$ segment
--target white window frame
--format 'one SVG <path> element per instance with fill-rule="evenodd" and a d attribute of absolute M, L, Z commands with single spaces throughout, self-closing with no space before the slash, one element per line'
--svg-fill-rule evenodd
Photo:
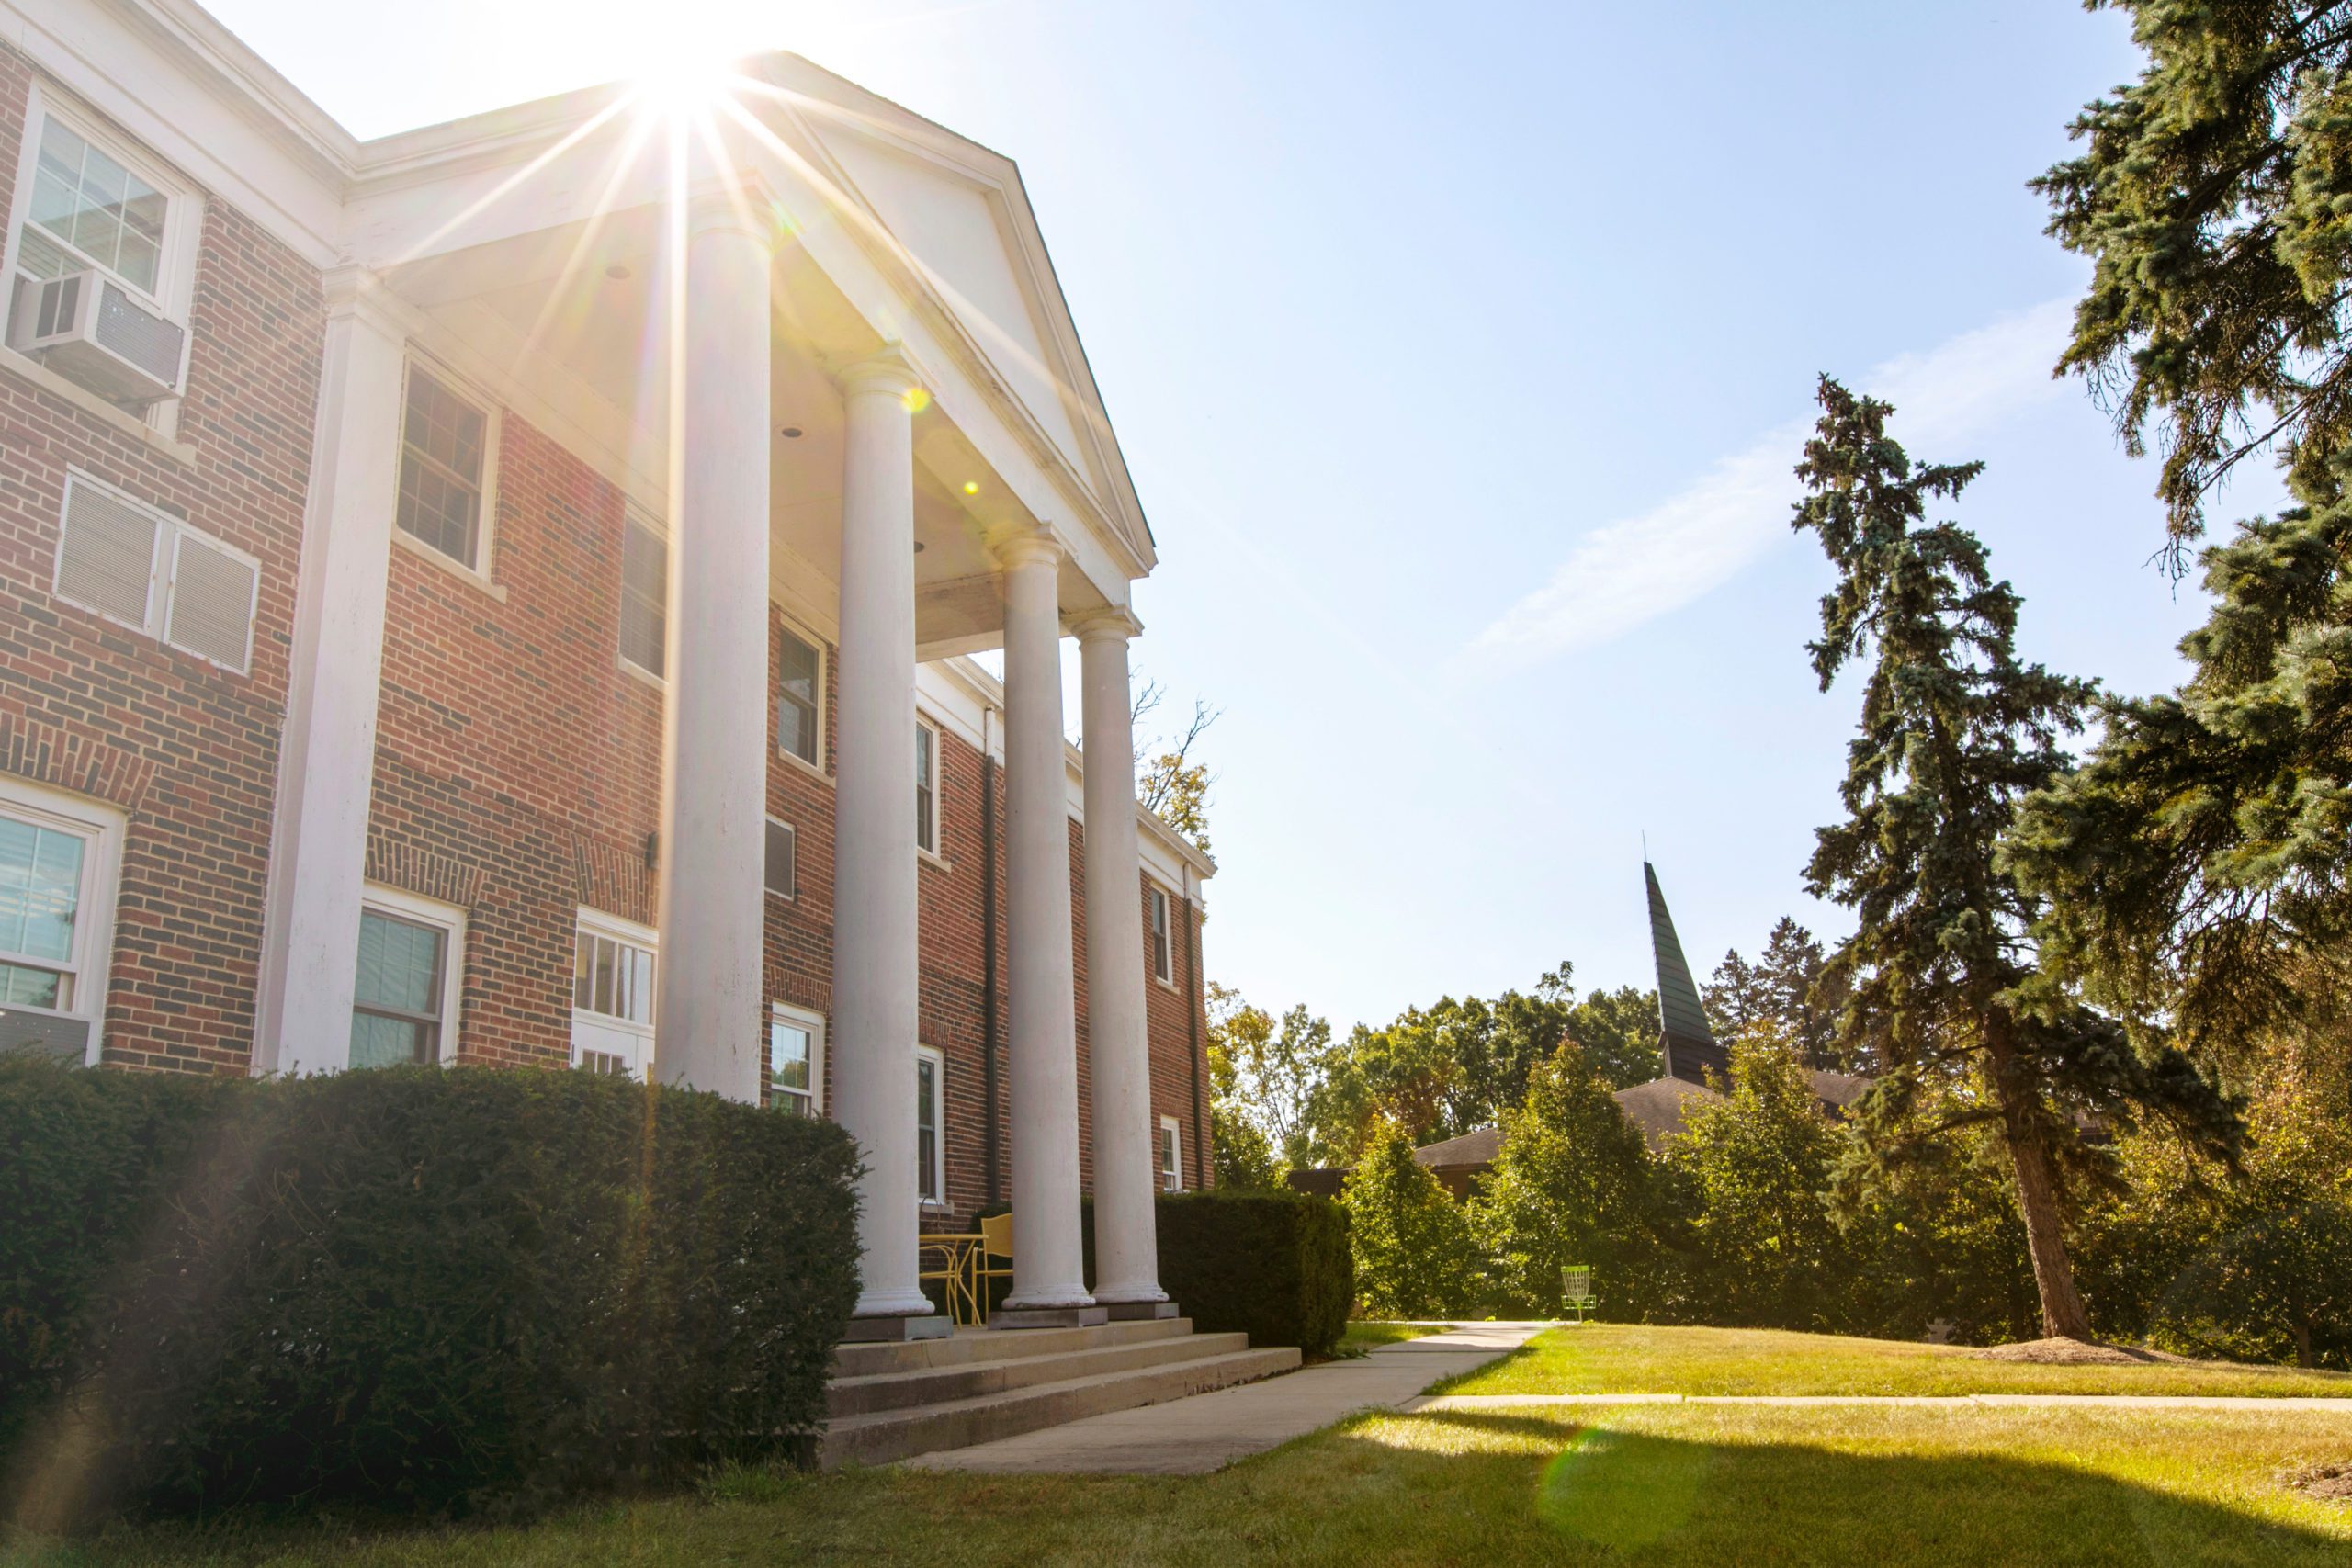
<path fill-rule="evenodd" d="M 813 684 L 814 711 L 811 718 L 814 758 L 805 758 L 781 744 L 780 720 L 783 697 L 780 679 L 775 680 L 771 702 L 771 723 L 778 725 L 774 740 L 775 752 L 785 761 L 820 778 L 827 778 L 827 684 L 829 652 L 826 641 L 789 617 L 778 616 L 778 627 L 813 649 L 815 663 Z M 780 643 L 775 643 L 772 652 L 780 657 Z"/>
<path fill-rule="evenodd" d="M 822 1013 L 784 1002 L 773 1002 L 770 1009 L 771 1026 L 779 1021 L 807 1032 L 810 1042 L 810 1115 L 816 1118 L 825 1115 L 825 1083 L 826 1019 Z M 763 1086 L 770 1106 L 774 1105 L 773 1059 L 763 1047 Z"/>
<path fill-rule="evenodd" d="M 763 831 L 763 886 L 765 897 L 780 898 L 789 902 L 797 902 L 797 830 L 794 824 L 771 815 L 765 818 L 765 827 L 781 829 L 791 838 L 793 845 L 793 865 L 792 886 L 788 891 L 779 891 L 765 885 L 765 839 Z"/>
<path fill-rule="evenodd" d="M 81 469 L 69 467 L 64 495 L 59 510 L 57 541 L 49 588 L 52 597 L 81 611 L 137 632 L 181 655 L 239 676 L 250 675 L 261 573 L 259 558 L 196 527 L 176 515 Z M 67 596 L 62 589 L 74 492 L 78 487 L 96 491 L 150 517 L 156 525 L 156 543 L 151 558 L 143 623 L 132 623 L 98 607 Z M 185 536 L 243 563 L 253 571 L 253 587 L 245 609 L 245 644 L 242 664 L 230 665 L 169 640 L 171 604 L 176 590 L 180 542 Z"/>
<path fill-rule="evenodd" d="M 0 322 L 11 326 L 22 230 L 28 222 L 44 120 L 52 118 L 123 165 L 166 197 L 165 220 L 155 288 L 143 288 L 94 261 L 90 264 L 145 307 L 183 327 L 181 378 L 183 385 L 192 344 L 192 300 L 204 209 L 202 195 L 140 149 L 102 129 L 96 118 L 36 78 L 29 87 L 21 131 L 20 155 L 0 261 Z M 180 398 L 164 399 L 133 416 L 166 438 L 175 435 Z"/>
<path fill-rule="evenodd" d="M 506 593 L 492 578 L 495 552 L 503 405 L 476 382 L 444 361 L 421 351 L 412 344 L 403 363 L 399 400 L 400 421 L 391 479 L 394 518 L 390 531 L 394 544 L 503 601 Z M 486 416 L 475 563 L 462 562 L 401 527 L 398 521 L 400 477 L 408 446 L 406 435 L 410 378 L 419 371 L 439 383 L 446 391 Z"/>
<path fill-rule="evenodd" d="M 1175 964 L 1173 918 L 1175 900 L 1171 894 L 1154 881 L 1148 885 L 1146 937 L 1153 976 L 1157 982 L 1171 990 L 1176 988 L 1174 976 Z M 1156 919 L 1159 923 L 1157 930 L 1153 923 Z M 1160 938 L 1165 935 L 1164 951 Z"/>
<path fill-rule="evenodd" d="M 581 1029 L 600 1030 L 633 1040 L 639 1077 L 650 1082 L 655 1056 L 655 1026 L 650 1018 L 643 1023 L 580 1007 L 575 994 L 571 1008 L 571 1063 L 576 1068 L 582 1066 L 584 1048 L 600 1048 L 583 1044 Z M 657 932 L 651 928 L 583 905 L 578 908 L 575 931 L 575 966 L 578 939 L 583 935 L 608 940 L 644 951 L 654 960 L 648 1012 L 657 1018 L 662 965 Z"/>
<path fill-rule="evenodd" d="M 444 1066 L 453 1065 L 459 1055 L 459 1033 L 467 917 L 463 908 L 382 885 L 368 882 L 363 886 L 362 908 L 392 918 L 438 928 L 445 935 L 445 953 L 440 1016 L 438 1064 Z"/>
<path fill-rule="evenodd" d="M 944 861 L 941 848 L 942 831 L 942 806 L 943 732 L 940 725 L 919 712 L 915 717 L 918 733 L 928 737 L 931 761 L 931 775 L 928 789 L 923 789 L 918 777 L 918 793 L 928 798 L 930 827 L 929 841 L 924 840 L 922 831 L 922 812 L 918 812 L 917 847 L 920 852 L 936 861 Z"/>
<path fill-rule="evenodd" d="M 938 1181 L 938 1190 L 935 1196 L 920 1190 L 920 1160 L 917 1167 L 917 1203 L 921 1209 L 940 1209 L 947 1206 L 946 1140 L 945 1135 L 947 1119 L 944 1061 L 944 1054 L 936 1048 L 917 1044 L 914 1053 L 917 1063 L 928 1062 L 933 1069 L 934 1123 L 930 1133 L 933 1159 L 933 1170 Z M 917 1130 L 919 1139 L 923 1134 L 919 1121 Z"/>
<path fill-rule="evenodd" d="M 1184 1190 L 1182 1127 L 1178 1117 L 1164 1114 L 1159 1118 L 1160 1139 L 1159 1158 L 1158 1162 L 1161 1190 L 1173 1192 Z"/>
<path fill-rule="evenodd" d="M 665 556 L 665 592 L 662 610 L 665 667 L 667 660 L 667 623 L 669 609 L 667 591 L 667 555 L 670 540 L 665 522 L 632 499 L 625 502 L 624 510 L 621 571 L 617 604 L 625 608 L 628 595 L 627 562 L 628 530 L 633 526 L 641 526 L 661 541 Z M 658 690 L 666 690 L 666 676 L 639 665 L 623 650 L 617 653 L 618 667 L 626 673 L 644 682 Z M 616 629 L 616 649 L 620 641 Z"/>
<path fill-rule="evenodd" d="M 85 1066 L 99 1064 L 115 933 L 115 916 L 127 819 L 121 812 L 104 804 L 11 775 L 0 774 L 0 814 L 83 839 L 85 850 L 72 952 L 66 963 L 26 957 L 26 966 L 71 972 L 73 1006 L 60 1010 L 7 1003 L 5 1010 L 87 1022 L 88 1032 Z"/>

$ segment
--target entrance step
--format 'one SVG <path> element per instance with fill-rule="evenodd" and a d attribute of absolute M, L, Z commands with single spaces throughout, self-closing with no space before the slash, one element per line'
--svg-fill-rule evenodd
<path fill-rule="evenodd" d="M 1289 1371 L 1301 1362 L 1296 1348 L 1249 1349 L 1243 1334 L 1191 1335 L 1187 1319 L 1114 1324 L 1073 1330 L 963 1331 L 947 1339 L 890 1346 L 844 1345 L 839 1348 L 839 1371 L 828 1390 L 831 1421 L 819 1450 L 820 1463 L 828 1470 L 850 1463 L 871 1465 L 1024 1433 L 1097 1415 L 1163 1402 Z M 921 1365 L 922 1352 L 937 1352 L 936 1359 Z"/>

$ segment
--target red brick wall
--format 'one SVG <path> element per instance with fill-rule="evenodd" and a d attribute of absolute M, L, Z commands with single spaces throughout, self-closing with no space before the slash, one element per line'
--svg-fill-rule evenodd
<path fill-rule="evenodd" d="M 195 280 L 188 376 L 176 438 L 194 452 L 187 462 L 0 367 L 0 770 L 107 800 L 128 813 L 105 1037 L 107 1061 L 122 1066 L 243 1071 L 249 1061 L 270 821 L 324 310 L 317 272 L 218 197 L 207 197 Z M 251 673 L 231 674 L 51 596 L 67 468 L 81 468 L 257 558 L 261 570 Z M 20 158 L 33 69 L 22 56 L 0 45 L 0 210 L 6 210 Z"/>
<path fill-rule="evenodd" d="M 194 300 L 189 381 L 178 424 L 188 463 L 0 368 L 0 769 L 107 800 L 129 813 L 106 1034 L 107 1061 L 122 1066 L 237 1071 L 249 1065 L 269 826 L 324 315 L 317 274 L 225 203 L 208 198 Z M 570 1060 L 571 948 L 582 904 L 650 924 L 656 910 L 646 842 L 659 825 L 661 693 L 617 660 L 623 502 L 619 491 L 516 412 L 503 413 L 488 573 L 496 593 L 405 547 L 392 551 L 367 868 L 369 879 L 461 906 L 469 917 L 458 1043 L 465 1062 L 560 1066 Z M 50 597 L 67 466 L 100 477 L 256 557 L 263 566 L 252 673 L 231 675 Z M 1012 1160 L 1002 996 L 995 1003 L 996 1190 L 990 1193 L 982 756 L 942 728 L 940 857 L 919 867 L 921 1039 L 945 1057 L 949 1220 L 1010 1193 Z M 773 750 L 768 809 L 797 828 L 797 897 L 767 899 L 766 970 L 769 998 L 829 1011 L 832 897 L 832 711 L 828 692 L 823 777 Z M 1182 1121 L 1188 1185 L 1205 1179 L 1194 1101 L 1193 950 L 1179 930 L 1176 989 L 1147 977 L 1153 1111 Z M 1070 831 L 1082 1162 L 1091 1175 L 1082 831 Z M 0 209 L 19 160 L 30 67 L 0 45 Z M 994 793 L 999 987 L 1005 951 L 1001 772 Z"/>

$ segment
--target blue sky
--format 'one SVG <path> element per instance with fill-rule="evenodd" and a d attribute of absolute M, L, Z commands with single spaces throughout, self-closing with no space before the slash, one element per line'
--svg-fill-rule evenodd
<path fill-rule="evenodd" d="M 1791 913 L 1829 935 L 1848 926 L 1801 891 L 1814 827 L 1832 819 L 1855 693 L 1815 691 L 1804 654 L 1827 569 L 1785 525 L 1814 377 L 1822 370 L 1892 397 L 1914 456 L 1992 464 L 1959 511 L 2027 599 L 2021 640 L 2031 656 L 2134 692 L 2171 683 L 2199 600 L 2146 564 L 2162 534 L 2150 463 L 2128 459 L 2081 386 L 2047 378 L 2085 269 L 2049 241 L 2026 180 L 2064 152 L 2071 114 L 2135 69 L 2123 23 L 2055 0 L 1622 6 L 1002 3 L 414 0 L 359 46 L 307 0 L 213 0 L 215 12 L 355 131 L 370 136 L 628 73 L 646 58 L 649 29 L 722 51 L 790 48 L 1018 159 L 1161 547 L 1161 570 L 1138 590 L 1141 671 L 1225 709 L 1205 745 L 1217 772 L 1208 970 L 1269 1007 L 1304 1001 L 1344 1028 L 1442 995 L 1524 987 L 1565 957 L 1586 984 L 1650 983 L 1638 861 L 1645 834 L 1696 968 Z M 2253 475 L 2222 513 L 2267 505 L 2273 481 Z"/>

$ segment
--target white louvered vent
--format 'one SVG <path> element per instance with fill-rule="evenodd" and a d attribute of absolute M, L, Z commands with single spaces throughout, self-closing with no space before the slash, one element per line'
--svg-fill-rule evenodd
<path fill-rule="evenodd" d="M 54 590 L 59 596 L 138 630 L 148 630 L 161 517 L 77 478 L 68 479 Z"/>
<path fill-rule="evenodd" d="M 248 668 L 252 624 L 258 575 L 254 564 L 189 532 L 181 532 L 177 538 L 164 640 L 176 648 L 242 673 Z"/>

